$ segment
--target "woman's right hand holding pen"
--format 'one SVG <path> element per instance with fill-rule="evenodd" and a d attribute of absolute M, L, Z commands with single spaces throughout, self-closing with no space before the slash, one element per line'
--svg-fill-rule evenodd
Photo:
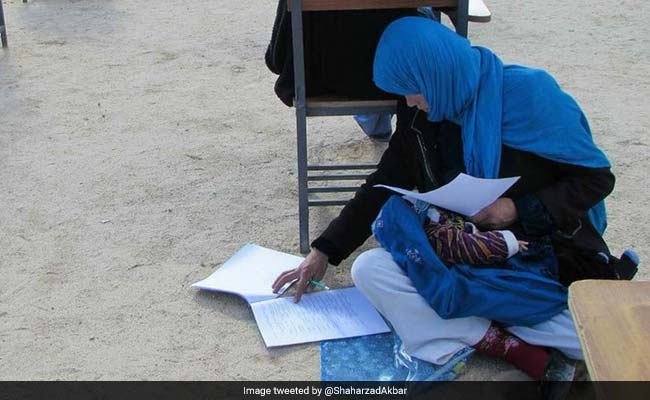
<path fill-rule="evenodd" d="M 272 286 L 274 294 L 276 293 L 287 283 L 297 279 L 295 286 L 294 302 L 299 302 L 303 294 L 312 280 L 321 281 L 325 274 L 328 266 L 328 258 L 326 254 L 313 247 L 311 251 L 308 255 L 298 267 L 294 269 L 288 270 L 279 275 Z"/>

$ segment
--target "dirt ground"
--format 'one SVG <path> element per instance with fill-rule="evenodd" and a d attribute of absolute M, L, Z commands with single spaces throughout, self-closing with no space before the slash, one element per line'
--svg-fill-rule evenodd
<path fill-rule="evenodd" d="M 187 380 L 272 379 L 319 379 L 319 346 L 314 344 L 266 350 L 247 304 L 234 296 L 195 292 L 189 285 L 209 274 L 247 241 L 296 254 L 298 250 L 294 114 L 273 95 L 274 77 L 262 62 L 275 12 L 275 1 L 241 0 L 202 1 L 68 0 L 3 0 L 11 48 L 0 52 L 0 379 L 174 379 Z M 596 140 L 609 155 L 618 180 L 608 203 L 610 226 L 605 236 L 614 252 L 635 248 L 643 260 L 650 259 L 648 219 L 650 152 L 650 83 L 650 3 L 638 0 L 576 2 L 488 0 L 493 22 L 469 27 L 473 43 L 490 47 L 506 61 L 546 68 L 579 100 L 589 118 Z M 368 140 L 348 117 L 310 120 L 309 157 L 322 161 L 376 161 L 386 145 Z M 494 379 L 511 368 L 476 357 L 464 379 Z M 349 284 L 350 259 L 338 268 L 330 268 L 326 280 L 336 287 Z M 311 216 L 312 236 L 322 230 L 338 209 L 315 209 Z M 637 279 L 649 279 L 650 272 L 644 264 Z"/>

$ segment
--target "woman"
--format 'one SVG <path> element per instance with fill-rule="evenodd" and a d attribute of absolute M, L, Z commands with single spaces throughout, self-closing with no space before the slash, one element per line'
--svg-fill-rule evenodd
<path fill-rule="evenodd" d="M 618 269 L 601 235 L 605 225 L 603 199 L 613 190 L 614 180 L 607 158 L 594 144 L 585 118 L 575 101 L 545 72 L 517 66 L 503 66 L 498 58 L 487 49 L 471 47 L 467 41 L 436 22 L 422 18 L 410 17 L 393 22 L 384 32 L 375 55 L 374 80 L 379 88 L 405 97 L 407 104 L 399 104 L 397 129 L 378 167 L 341 213 L 312 244 L 312 251 L 300 266 L 279 276 L 273 287 L 277 289 L 290 280 L 298 279 L 295 299 L 299 300 L 310 279 L 322 279 L 329 263 L 337 265 L 371 235 L 371 224 L 390 196 L 389 192 L 372 186 L 382 184 L 426 191 L 449 182 L 461 172 L 484 178 L 521 176 L 520 180 L 498 200 L 477 214 L 472 221 L 484 229 L 511 229 L 521 240 L 549 235 L 559 266 L 559 281 L 566 286 L 575 280 L 589 278 L 617 278 Z M 411 355 L 438 364 L 445 363 L 456 352 L 469 344 L 487 354 L 507 359 L 535 378 L 543 378 L 553 354 L 546 347 L 558 349 L 571 358 L 583 358 L 570 316 L 564 311 L 543 322 L 503 329 L 484 318 L 475 316 L 443 319 L 419 292 L 407 274 L 385 249 L 375 249 L 364 253 L 355 260 L 352 270 L 354 283 L 391 323 Z"/>

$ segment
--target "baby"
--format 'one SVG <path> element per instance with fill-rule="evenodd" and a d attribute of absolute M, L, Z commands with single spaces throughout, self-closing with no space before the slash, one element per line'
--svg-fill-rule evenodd
<path fill-rule="evenodd" d="M 433 249 L 443 262 L 449 265 L 461 263 L 471 265 L 482 265 L 500 263 L 520 252 L 527 250 L 527 242 L 517 240 L 514 234 L 508 230 L 504 230 L 480 232 L 474 224 L 465 220 L 460 215 L 430 206 L 427 212 L 427 218 L 424 225 L 424 229 Z"/>

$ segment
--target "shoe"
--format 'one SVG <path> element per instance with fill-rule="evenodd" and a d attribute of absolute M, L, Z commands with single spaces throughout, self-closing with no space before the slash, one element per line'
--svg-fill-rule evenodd
<path fill-rule="evenodd" d="M 577 361 L 576 362 L 576 366 L 575 375 L 573 381 L 576 382 L 587 382 L 591 380 L 590 376 L 585 363 L 584 361 L 579 360 Z"/>
<path fill-rule="evenodd" d="M 551 349 L 549 358 L 542 378 L 540 387 L 542 398 L 546 400 L 563 400 L 567 398 L 573 382 L 576 376 L 576 361 L 568 358 L 557 350 Z"/>
<path fill-rule="evenodd" d="M 639 258 L 636 252 L 628 249 L 624 251 L 619 260 L 615 261 L 614 264 L 615 273 L 618 280 L 632 280 L 638 271 Z"/>
<path fill-rule="evenodd" d="M 629 249 L 624 251 L 620 258 L 617 258 L 609 254 L 602 252 L 597 253 L 593 260 L 608 268 L 612 268 L 613 272 L 609 279 L 624 280 L 632 280 L 638 271 L 639 257 L 635 251 Z"/>
<path fill-rule="evenodd" d="M 380 142 L 389 142 L 393 133 L 389 132 L 387 134 L 367 135 L 369 138 L 375 141 Z"/>

